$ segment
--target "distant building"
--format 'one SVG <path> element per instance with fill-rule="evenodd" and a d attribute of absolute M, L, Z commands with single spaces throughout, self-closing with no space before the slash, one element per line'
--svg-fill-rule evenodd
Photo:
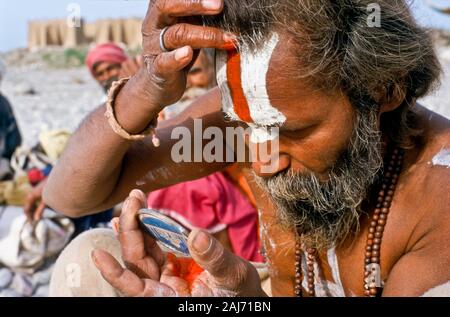
<path fill-rule="evenodd" d="M 108 42 L 124 43 L 132 49 L 140 47 L 142 39 L 141 34 L 141 30 L 142 20 L 137 18 L 130 18 L 126 19 L 104 19 L 89 23 L 85 23 L 82 21 L 80 27 L 69 27 L 66 20 L 31 21 L 28 25 L 28 48 L 32 50 L 50 46 L 60 46 L 69 48 L 93 43 L 98 44 Z"/>

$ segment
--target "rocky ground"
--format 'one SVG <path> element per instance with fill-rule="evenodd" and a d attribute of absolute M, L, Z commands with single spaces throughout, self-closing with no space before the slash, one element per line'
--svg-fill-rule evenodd
<path fill-rule="evenodd" d="M 2 57 L 6 62 L 8 69 L 6 77 L 0 89 L 9 99 L 14 107 L 24 138 L 25 144 L 33 146 L 36 142 L 40 131 L 51 129 L 66 129 L 73 131 L 87 114 L 100 104 L 103 96 L 103 92 L 91 77 L 85 67 L 79 66 L 83 51 L 63 51 L 59 49 L 51 49 L 43 51 L 31 53 L 24 50 L 18 50 L 7 54 Z M 437 40 L 438 46 L 437 50 L 444 68 L 444 72 L 440 88 L 435 92 L 421 101 L 424 105 L 450 119 L 450 39 L 441 37 Z"/>

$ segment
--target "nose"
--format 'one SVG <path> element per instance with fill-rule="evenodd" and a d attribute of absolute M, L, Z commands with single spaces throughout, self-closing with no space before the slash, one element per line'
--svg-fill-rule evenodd
<path fill-rule="evenodd" d="M 291 161 L 289 155 L 277 152 L 271 155 L 269 160 L 263 160 L 259 157 L 252 162 L 252 167 L 254 171 L 258 176 L 263 177 L 270 177 L 275 175 L 289 168 Z"/>

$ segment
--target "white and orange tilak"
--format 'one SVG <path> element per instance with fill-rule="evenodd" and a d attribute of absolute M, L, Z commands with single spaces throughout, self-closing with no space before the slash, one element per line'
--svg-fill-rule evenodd
<path fill-rule="evenodd" d="M 242 45 L 239 52 L 235 50 L 227 51 L 217 51 L 216 56 L 216 72 L 217 80 L 222 96 L 222 107 L 224 112 L 232 119 L 247 122 L 252 129 L 251 141 L 257 143 L 266 142 L 274 139 L 279 136 L 275 129 L 268 129 L 265 127 L 278 126 L 282 125 L 286 121 L 286 117 L 279 110 L 272 106 L 267 90 L 267 75 L 272 55 L 279 41 L 279 35 L 274 33 L 264 47 L 257 51 L 252 51 L 248 45 Z"/>

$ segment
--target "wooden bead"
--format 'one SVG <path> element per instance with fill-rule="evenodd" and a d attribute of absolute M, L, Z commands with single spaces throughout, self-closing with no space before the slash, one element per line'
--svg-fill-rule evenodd
<path fill-rule="evenodd" d="M 371 247 L 374 243 L 374 240 L 372 239 L 368 239 L 366 243 L 367 247 Z"/>
<path fill-rule="evenodd" d="M 382 232 L 375 232 L 375 238 L 382 238 L 383 234 Z"/>
<path fill-rule="evenodd" d="M 365 256 L 366 258 L 370 258 L 372 254 L 370 251 L 366 251 Z"/>
<path fill-rule="evenodd" d="M 374 239 L 374 234 L 373 233 L 369 233 L 368 235 L 368 239 L 370 240 Z"/>
<path fill-rule="evenodd" d="M 379 258 L 377 257 L 372 257 L 371 260 L 372 263 L 379 264 Z"/>
<path fill-rule="evenodd" d="M 389 213 L 389 209 L 384 207 L 384 208 L 381 209 L 381 213 L 385 214 Z"/>
<path fill-rule="evenodd" d="M 376 288 L 371 288 L 370 291 L 370 295 L 372 296 L 376 296 L 378 292 Z"/>
<path fill-rule="evenodd" d="M 377 215 L 381 213 L 381 209 L 380 208 L 376 208 L 374 211 L 374 214 Z"/>
<path fill-rule="evenodd" d="M 377 222 L 375 221 L 371 221 L 370 226 L 372 227 L 376 227 L 377 226 Z"/>
<path fill-rule="evenodd" d="M 379 258 L 380 254 L 378 250 L 373 250 L 372 253 L 372 257 L 374 257 Z"/>
<path fill-rule="evenodd" d="M 378 244 L 376 244 L 372 246 L 372 250 L 374 250 L 379 251 L 380 249 L 380 245 Z"/>
<path fill-rule="evenodd" d="M 379 220 L 380 219 L 386 220 L 387 219 L 387 215 L 385 214 L 380 214 L 379 216 Z"/>
<path fill-rule="evenodd" d="M 379 219 L 378 221 L 378 225 L 383 226 L 386 224 L 386 220 L 384 219 Z"/>

